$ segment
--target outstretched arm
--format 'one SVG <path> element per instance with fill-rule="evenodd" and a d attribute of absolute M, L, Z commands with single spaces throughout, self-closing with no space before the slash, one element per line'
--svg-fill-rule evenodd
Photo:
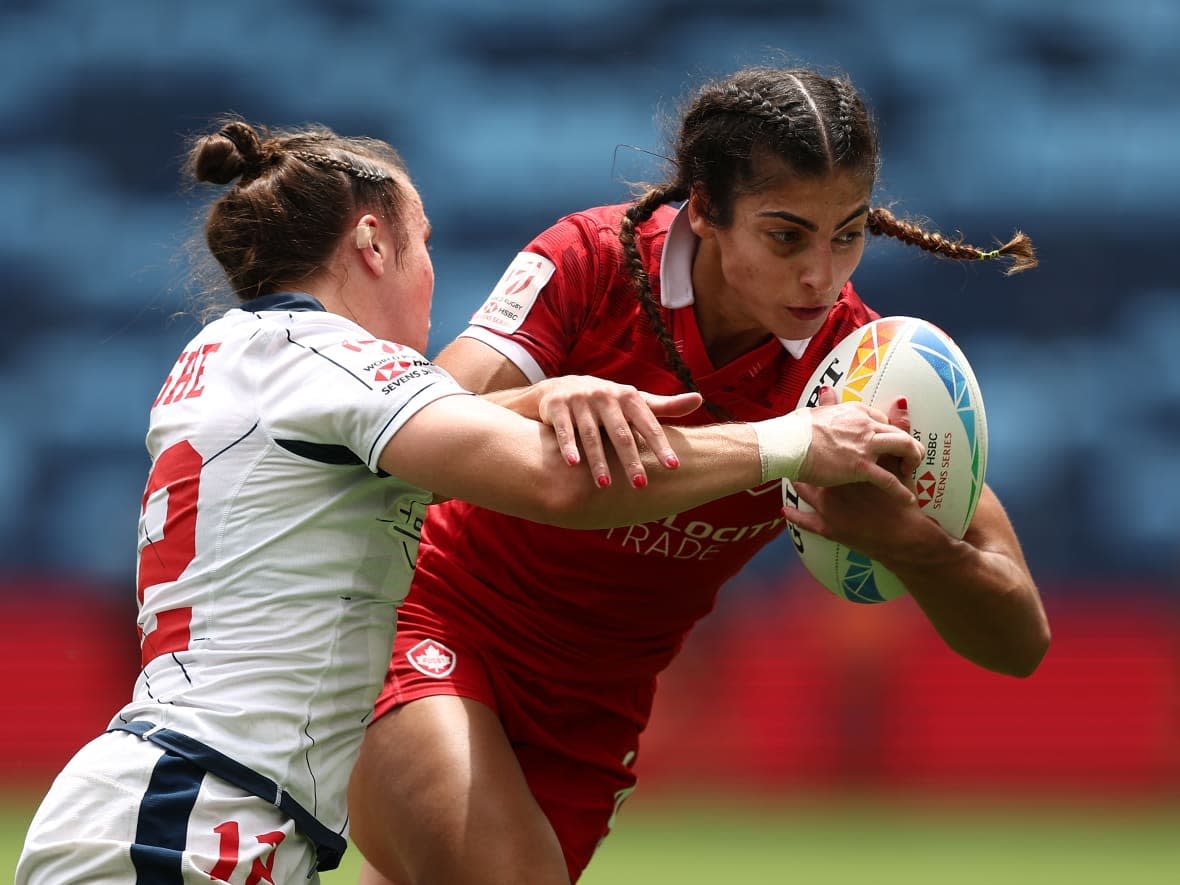
<path fill-rule="evenodd" d="M 680 457 L 681 467 L 674 473 L 655 469 L 655 457 L 646 449 L 642 456 L 651 468 L 652 486 L 642 489 L 622 483 L 599 489 L 587 470 L 571 470 L 552 429 L 478 397 L 448 395 L 421 408 L 389 441 L 379 461 L 382 469 L 433 492 L 532 520 L 573 528 L 603 528 L 650 521 L 784 476 L 824 485 L 866 482 L 903 502 L 913 502 L 913 493 L 894 475 L 877 464 L 883 456 L 915 461 L 922 452 L 908 432 L 889 423 L 885 414 L 859 404 L 815 407 L 764 421 L 683 428 L 666 426 L 667 438 Z M 608 455 L 617 470 L 621 468 L 613 449 Z"/>
<path fill-rule="evenodd" d="M 622 461 L 623 472 L 638 489 L 661 471 L 652 471 L 657 464 L 670 469 L 680 464 L 678 439 L 684 433 L 659 424 L 658 418 L 688 413 L 701 403 L 697 393 L 667 397 L 641 392 L 630 386 L 582 375 L 548 379 L 533 385 L 516 365 L 488 344 L 461 336 L 443 350 L 436 360 L 469 390 L 484 394 L 486 398 L 553 427 L 568 464 L 580 463 L 579 444 L 585 448 L 585 458 L 599 487 L 609 486 L 612 467 Z M 762 480 L 800 475 L 821 486 L 866 480 L 905 501 L 913 495 L 894 474 L 877 464 L 877 457 L 887 453 L 907 462 L 920 448 L 897 432 L 883 412 L 852 403 L 835 405 L 835 395 L 821 393 L 820 408 L 749 425 L 756 429 L 763 463 Z M 654 451 L 656 458 L 640 457 L 645 448 Z"/>

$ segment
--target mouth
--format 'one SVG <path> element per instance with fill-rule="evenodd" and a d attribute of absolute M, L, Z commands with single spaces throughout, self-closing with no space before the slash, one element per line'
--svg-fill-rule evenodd
<path fill-rule="evenodd" d="M 828 312 L 829 308 L 825 306 L 817 307 L 791 307 L 787 308 L 788 313 L 795 319 L 803 321 L 810 321 L 821 318 Z"/>

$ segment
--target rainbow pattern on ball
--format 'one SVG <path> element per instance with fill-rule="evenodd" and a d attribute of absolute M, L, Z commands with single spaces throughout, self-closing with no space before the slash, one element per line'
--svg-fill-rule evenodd
<path fill-rule="evenodd" d="M 876 582 L 873 561 L 866 556 L 850 549 L 846 556 L 846 570 L 841 578 L 841 588 L 846 598 L 853 602 L 876 603 L 886 601 Z"/>
<path fill-rule="evenodd" d="M 899 331 L 905 326 L 905 320 L 884 319 L 870 325 L 855 349 L 841 395 L 841 401 L 863 401 L 863 390 L 872 379 L 881 364 L 884 355 Z"/>
<path fill-rule="evenodd" d="M 920 326 L 912 333 L 911 340 L 912 347 L 933 369 L 946 388 L 957 409 L 971 452 L 971 470 L 972 478 L 970 511 L 973 512 L 983 489 L 981 448 L 976 433 L 977 422 L 976 405 L 972 398 L 972 392 L 965 373 L 954 354 L 947 347 L 945 341 L 935 336 L 929 329 Z"/>

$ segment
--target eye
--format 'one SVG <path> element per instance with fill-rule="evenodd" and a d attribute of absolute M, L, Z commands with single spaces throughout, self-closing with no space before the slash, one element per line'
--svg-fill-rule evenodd
<path fill-rule="evenodd" d="M 859 240 L 863 238 L 863 231 L 859 229 L 854 229 L 841 232 L 834 238 L 836 243 L 840 245 L 847 246 L 853 245 Z"/>
<path fill-rule="evenodd" d="M 799 229 L 790 228 L 770 231 L 768 232 L 770 237 L 777 242 L 785 245 L 789 245 L 797 243 L 802 239 L 802 233 Z"/>

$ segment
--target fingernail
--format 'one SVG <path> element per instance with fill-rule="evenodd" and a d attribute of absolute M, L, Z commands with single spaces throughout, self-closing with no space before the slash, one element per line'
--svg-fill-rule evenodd
<path fill-rule="evenodd" d="M 667 468 L 674 469 L 680 467 L 680 462 L 677 456 L 673 455 L 669 455 L 665 460 L 665 464 Z"/>
<path fill-rule="evenodd" d="M 566 456 L 567 463 L 571 465 L 576 465 L 579 461 L 579 456 L 575 453 L 571 453 Z"/>
<path fill-rule="evenodd" d="M 646 487 L 648 481 L 646 475 L 638 474 L 632 477 L 632 485 L 636 488 L 642 488 Z"/>
<path fill-rule="evenodd" d="M 596 483 L 599 488 L 607 488 L 610 484 L 610 478 L 603 474 L 599 474 L 596 479 Z"/>
<path fill-rule="evenodd" d="M 898 405 L 900 409 L 908 409 L 908 401 L 906 397 L 900 397 L 898 401 Z"/>

